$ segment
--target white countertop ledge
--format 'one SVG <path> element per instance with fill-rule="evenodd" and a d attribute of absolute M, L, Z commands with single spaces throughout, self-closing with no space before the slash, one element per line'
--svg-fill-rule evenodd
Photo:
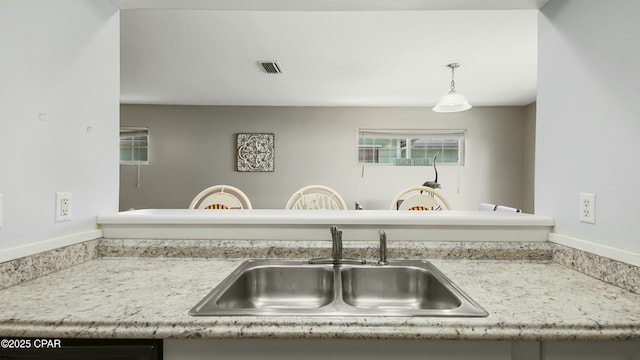
<path fill-rule="evenodd" d="M 334 210 L 330 211 L 320 210 L 290 210 L 272 209 L 226 210 L 220 211 L 210 210 L 173 209 L 143 209 L 98 216 L 97 221 L 99 225 L 124 224 L 202 224 L 285 225 L 411 225 L 422 226 L 426 225 L 459 226 L 538 226 L 549 227 L 554 225 L 554 218 L 546 216 L 520 213 L 477 211 L 404 211 L 382 210 Z"/>
<path fill-rule="evenodd" d="M 442 211 L 342 210 L 292 210 L 270 209 L 236 210 L 146 209 L 122 212 L 115 214 L 98 216 L 97 221 L 102 230 L 104 238 L 157 239 L 262 240 L 330 240 L 329 231 L 330 226 L 337 226 L 343 230 L 343 240 L 378 240 L 378 230 L 384 229 L 390 239 L 409 241 L 487 241 L 546 242 L 554 224 L 554 219 L 546 216 L 518 213 L 471 211 Z"/>

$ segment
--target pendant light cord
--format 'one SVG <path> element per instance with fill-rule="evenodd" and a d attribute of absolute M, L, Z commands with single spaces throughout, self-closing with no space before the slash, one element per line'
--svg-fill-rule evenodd
<path fill-rule="evenodd" d="M 454 64 L 450 64 L 448 65 L 451 69 L 452 75 L 451 85 L 450 86 L 450 92 L 448 93 L 452 94 L 455 93 L 455 89 L 454 72 L 456 67 L 460 65 Z"/>

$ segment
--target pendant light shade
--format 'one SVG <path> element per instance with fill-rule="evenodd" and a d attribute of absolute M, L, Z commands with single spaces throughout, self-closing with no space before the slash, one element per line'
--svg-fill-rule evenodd
<path fill-rule="evenodd" d="M 456 94 L 455 89 L 454 70 L 460 66 L 458 63 L 453 63 L 446 65 L 451 68 L 452 74 L 452 78 L 449 93 L 442 98 L 433 108 L 433 111 L 438 112 L 459 112 L 467 110 L 472 107 L 466 100 L 462 95 Z"/>
<path fill-rule="evenodd" d="M 449 93 L 443 97 L 433 109 L 433 111 L 440 112 L 458 112 L 467 110 L 472 107 L 466 100 L 463 96 L 455 93 Z"/>

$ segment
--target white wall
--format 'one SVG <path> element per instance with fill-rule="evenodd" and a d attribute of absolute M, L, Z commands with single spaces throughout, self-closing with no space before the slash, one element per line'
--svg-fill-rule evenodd
<path fill-rule="evenodd" d="M 3 227 L 0 231 L 0 261 L 100 236 L 95 221 L 95 215 L 117 211 L 118 183 L 119 69 L 119 11 L 109 0 L 60 0 L 3 0 L 0 4 L 0 113 L 0 191 L 3 195 Z M 72 192 L 72 221 L 54 222 L 54 204 L 56 191 Z M 39 113 L 47 114 L 41 121 Z"/>
<path fill-rule="evenodd" d="M 640 245 L 637 222 L 640 217 L 640 187 L 638 183 L 640 167 L 637 157 L 640 152 L 640 86 L 640 47 L 638 43 L 640 2 L 633 0 L 553 0 L 542 9 L 539 26 L 539 75 L 537 108 L 536 179 L 535 199 L 536 213 L 553 216 L 556 220 L 555 236 L 551 239 L 640 265 Z M 596 193 L 596 224 L 579 223 L 579 196 L 581 192 Z"/>
<path fill-rule="evenodd" d="M 478 107 L 462 113 L 439 114 L 426 107 L 405 108 L 401 107 L 243 107 L 122 105 L 121 122 L 123 126 L 149 126 L 151 144 L 150 165 L 141 167 L 141 187 L 137 187 L 136 166 L 121 165 L 120 206 L 123 210 L 131 208 L 186 208 L 194 196 L 204 188 L 217 184 L 235 185 L 245 191 L 256 208 L 283 208 L 292 192 L 305 185 L 322 184 L 332 187 L 342 195 L 351 209 L 357 200 L 367 209 L 387 209 L 397 193 L 409 186 L 420 185 L 425 181 L 434 179 L 433 167 L 407 167 L 367 166 L 362 178 L 362 167 L 357 164 L 356 128 L 404 128 L 467 129 L 467 153 L 464 167 L 439 165 L 439 181 L 445 194 L 455 209 L 477 209 L 480 202 L 491 202 L 520 207 L 532 201 L 524 199 L 532 193 L 524 190 L 525 118 L 525 107 Z M 238 132 L 275 132 L 275 171 L 271 173 L 241 173 L 234 171 L 235 151 L 234 135 Z"/>

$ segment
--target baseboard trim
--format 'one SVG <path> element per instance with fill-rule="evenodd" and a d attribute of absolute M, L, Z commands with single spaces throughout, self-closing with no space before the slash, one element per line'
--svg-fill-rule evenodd
<path fill-rule="evenodd" d="M 549 233 L 549 241 L 555 243 L 604 257 L 625 263 L 633 266 L 640 267 L 640 254 L 635 253 L 588 241 L 568 236 L 555 233 Z"/>
<path fill-rule="evenodd" d="M 102 237 L 102 229 L 96 229 L 70 235 L 48 239 L 43 241 L 7 249 L 0 251 L 0 263 L 5 262 L 24 257 L 33 255 L 47 251 L 53 250 L 67 246 L 81 243 L 87 241 L 97 239 Z"/>

